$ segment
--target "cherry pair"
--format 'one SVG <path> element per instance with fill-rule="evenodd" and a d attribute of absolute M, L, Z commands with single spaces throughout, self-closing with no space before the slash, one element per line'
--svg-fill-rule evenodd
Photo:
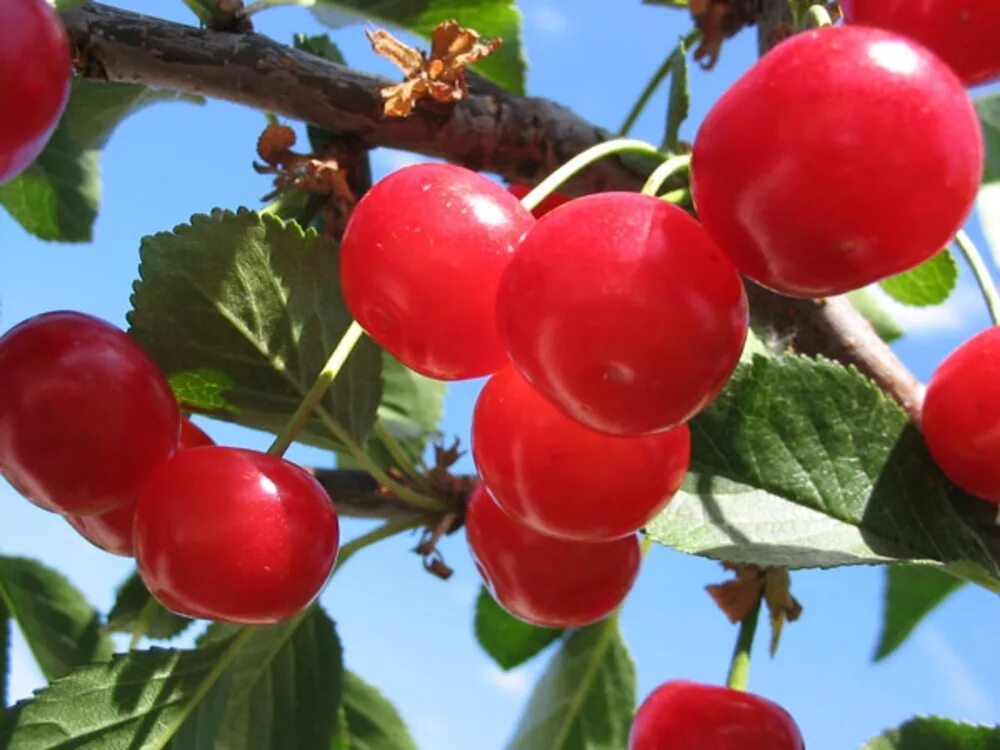
<path fill-rule="evenodd" d="M 190 425 L 182 432 L 182 421 L 170 386 L 143 350 L 127 334 L 100 320 L 74 311 L 41 314 L 9 330 L 0 341 L 0 471 L 19 492 L 45 509 L 65 515 L 89 540 L 124 554 L 133 544 L 139 570 L 148 587 L 166 606 L 190 616 L 246 623 L 276 622 L 295 615 L 315 597 L 331 572 L 338 546 L 338 519 L 326 492 L 309 474 L 279 457 L 233 448 L 191 445 L 212 442 Z"/>

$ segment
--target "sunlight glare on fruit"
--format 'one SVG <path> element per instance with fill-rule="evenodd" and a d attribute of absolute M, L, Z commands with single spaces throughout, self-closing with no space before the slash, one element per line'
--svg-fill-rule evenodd
<path fill-rule="evenodd" d="M 870 45 L 868 52 L 872 60 L 885 69 L 903 75 L 910 75 L 916 72 L 919 66 L 919 58 L 911 45 L 900 40 L 883 40 Z"/>

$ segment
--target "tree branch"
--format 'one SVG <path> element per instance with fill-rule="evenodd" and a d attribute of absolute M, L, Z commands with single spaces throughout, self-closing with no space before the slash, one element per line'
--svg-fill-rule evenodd
<path fill-rule="evenodd" d="M 560 105 L 542 98 L 518 97 L 484 86 L 458 105 L 422 105 L 406 119 L 383 119 L 378 90 L 386 81 L 290 48 L 259 35 L 209 31 L 176 24 L 89 2 L 63 14 L 82 75 L 93 79 L 139 83 L 228 100 L 303 121 L 355 138 L 366 147 L 389 146 L 443 158 L 477 169 L 496 172 L 511 180 L 534 182 L 577 153 L 607 138 L 609 134 Z M 921 385 L 845 299 L 815 301 L 786 298 L 750 284 L 753 320 L 806 355 L 821 353 L 857 367 L 901 403 L 915 421 L 920 417 Z M 586 170 L 568 189 L 573 192 L 638 189 L 649 170 L 648 165 L 613 157 Z M 764 49 L 776 39 L 775 29 L 787 20 L 787 0 L 761 0 L 759 33 Z"/>
<path fill-rule="evenodd" d="M 349 517 L 389 519 L 416 518 L 427 516 L 427 512 L 416 509 L 385 493 L 374 478 L 364 470 L 314 469 L 312 473 L 331 497 L 340 515 Z"/>
<path fill-rule="evenodd" d="M 514 96 L 483 85 L 489 93 L 476 93 L 457 105 L 421 104 L 409 118 L 383 118 L 379 88 L 394 82 L 354 70 L 280 44 L 264 36 L 202 30 L 90 2 L 63 14 L 80 72 L 88 78 L 141 84 L 227 100 L 304 121 L 344 135 L 356 136 L 367 147 L 386 146 L 443 158 L 480 170 L 496 172 L 511 180 L 536 182 L 575 154 L 609 137 L 607 133 L 551 100 Z M 588 169 L 571 186 L 579 193 L 613 189 L 637 190 L 650 169 L 626 166 L 625 161 L 612 157 Z"/>

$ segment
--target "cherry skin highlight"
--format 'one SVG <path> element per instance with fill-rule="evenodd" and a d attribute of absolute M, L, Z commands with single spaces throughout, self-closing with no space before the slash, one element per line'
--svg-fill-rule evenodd
<path fill-rule="evenodd" d="M 466 517 L 467 538 L 477 567 L 493 597 L 514 617 L 544 627 L 559 628 L 583 626 L 607 617 L 624 599 L 637 576 L 640 562 L 639 544 L 636 535 L 608 542 L 590 543 L 562 540 L 542 534 L 514 521 L 490 497 L 483 484 L 479 483 L 470 496 Z"/>
<path fill-rule="evenodd" d="M 840 0 L 846 22 L 877 27 L 900 34 L 923 44 L 950 66 L 966 85 L 982 84 L 1000 77 L 1000 47 L 996 44 L 1000 33 L 1000 4 L 993 0 L 922 0 L 916 3 L 911 0 Z"/>
<path fill-rule="evenodd" d="M 0 184 L 20 174 L 41 152 L 52 134 L 68 100 L 72 73 L 68 38 L 59 16 L 46 0 L 3 0 L 3 22 L 0 26 L 0 114 L 4 120 L 0 132 Z"/>
<path fill-rule="evenodd" d="M 572 197 L 560 192 L 554 192 L 541 201 L 531 212 L 535 218 L 540 218 L 546 214 L 573 199 Z M 521 183 L 515 183 L 508 186 L 508 191 L 519 200 L 524 198 L 532 189 L 531 186 Z"/>
<path fill-rule="evenodd" d="M 341 280 L 346 303 L 358 323 L 378 343 L 410 368 L 435 379 L 455 380 L 492 374 L 507 362 L 496 328 L 494 305 L 498 281 L 520 239 L 534 220 L 517 199 L 501 186 L 469 170 L 448 164 L 418 164 L 395 171 L 377 183 L 356 205 L 341 244 Z"/>
<path fill-rule="evenodd" d="M 791 296 L 818 297 L 843 293 L 911 268 L 939 252 L 962 226 L 977 193 L 983 168 L 983 145 L 977 115 L 960 81 L 936 56 L 903 38 L 874 28 L 850 26 L 824 28 L 799 34 L 779 44 L 746 73 L 716 103 L 698 130 L 692 155 L 692 194 L 701 222 L 742 273 L 769 288 Z"/>
<path fill-rule="evenodd" d="M 134 544 L 133 531 L 135 514 L 138 501 L 100 514 L 84 516 L 66 515 L 67 522 L 92 544 L 110 553 L 130 557 L 134 555 Z M 178 451 L 216 444 L 207 434 L 187 418 L 182 416 Z"/>
<path fill-rule="evenodd" d="M 936 463 L 951 480 L 969 493 L 995 503 L 1000 503 L 1000 328 L 992 327 L 967 340 L 946 358 L 930 379 L 922 409 L 922 427 L 926 443 Z"/>
<path fill-rule="evenodd" d="M 140 497 L 134 527 L 136 560 L 144 583 L 162 604 L 174 611 L 192 617 L 260 625 L 286 621 L 308 606 L 321 590 L 333 568 L 339 544 L 338 519 L 330 499 L 316 480 L 302 469 L 278 457 L 247 450 L 211 446 L 182 451 L 152 474 Z"/>
<path fill-rule="evenodd" d="M 21 322 L 0 339 L 0 471 L 21 494 L 45 509 L 71 515 L 95 514 L 134 503 L 149 472 L 169 458 L 177 448 L 180 428 L 179 409 L 170 387 L 151 359 L 130 336 L 102 320 L 76 312 L 51 312 Z"/>
<path fill-rule="evenodd" d="M 606 541 L 634 534 L 666 506 L 684 479 L 690 456 L 690 436 L 686 424 L 651 436 L 623 437 L 597 432 L 570 418 L 531 387 L 513 367 L 507 367 L 490 378 L 476 403 L 472 424 L 472 450 L 479 473 L 497 504 L 517 521 L 552 536 L 583 541 Z"/>
<path fill-rule="evenodd" d="M 799 730 L 791 716 L 779 706 L 759 696 L 727 688 L 684 681 L 673 681 L 662 684 L 651 693 L 636 712 L 629 739 L 629 750 L 804 750 L 804 743 Z"/>
<path fill-rule="evenodd" d="M 512 362 L 533 387 L 573 418 L 594 429 L 616 435 L 640 435 L 668 430 L 690 419 L 720 392 L 737 364 L 747 330 L 747 303 L 743 285 L 733 266 L 698 223 L 680 209 L 652 197 L 631 193 L 603 193 L 576 199 L 540 219 L 527 234 L 501 280 L 497 301 L 497 321 Z"/>

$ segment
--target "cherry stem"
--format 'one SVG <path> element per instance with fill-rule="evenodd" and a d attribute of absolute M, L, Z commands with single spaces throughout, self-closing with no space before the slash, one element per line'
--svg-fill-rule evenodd
<path fill-rule="evenodd" d="M 443 512 L 447 507 L 444 502 L 415 491 L 403 484 L 392 479 L 386 471 L 366 453 L 345 428 L 341 425 L 322 407 L 318 407 L 316 413 L 327 428 L 347 450 L 363 469 L 373 476 L 378 483 L 400 501 L 419 509 L 434 512 Z"/>
<path fill-rule="evenodd" d="M 428 523 L 430 519 L 424 518 L 403 518 L 388 521 L 378 526 L 370 531 L 355 538 L 340 547 L 338 558 L 334 571 L 335 575 L 351 557 L 359 551 L 380 541 L 411 529 L 417 528 Z"/>
<path fill-rule="evenodd" d="M 375 421 L 374 434 L 385 448 L 398 467 L 409 479 L 426 486 L 426 479 L 417 467 L 406 450 L 385 425 L 381 419 Z"/>
<path fill-rule="evenodd" d="M 803 24 L 805 28 L 819 28 L 831 26 L 833 22 L 829 12 L 826 7 L 820 4 L 813 4 L 807 8 Z"/>
<path fill-rule="evenodd" d="M 290 420 L 268 449 L 269 454 L 281 456 L 297 437 L 337 376 L 364 332 L 356 321 L 352 321 L 331 354 L 329 359 L 300 403 Z"/>
<path fill-rule="evenodd" d="M 682 48 L 686 48 L 700 38 L 700 32 L 696 29 L 688 33 L 682 40 L 666 57 L 663 62 L 650 79 L 629 112 L 618 132 L 619 137 L 627 136 L 654 94 L 673 69 L 673 60 Z"/>
<path fill-rule="evenodd" d="M 661 150 L 644 141 L 625 138 L 615 138 L 595 145 L 578 154 L 557 168 L 526 195 L 521 200 L 522 205 L 529 211 L 537 207 L 542 201 L 586 167 L 608 156 L 624 152 L 634 152 L 652 155 L 661 155 Z"/>
<path fill-rule="evenodd" d="M 969 235 L 963 230 L 959 230 L 955 238 L 955 244 L 964 256 L 972 271 L 988 308 L 991 319 L 995 325 L 1000 325 L 1000 296 L 982 255 Z"/>
<path fill-rule="evenodd" d="M 689 168 L 691 160 L 691 156 L 687 154 L 672 157 L 660 164 L 647 179 L 641 191 L 642 194 L 655 197 L 664 184 L 673 176 L 683 170 Z"/>
<path fill-rule="evenodd" d="M 727 686 L 733 690 L 746 691 L 748 683 L 751 658 L 751 652 L 761 606 L 761 599 L 758 600 L 754 607 L 741 622 L 735 647 L 727 679 Z"/>
<path fill-rule="evenodd" d="M 207 27 L 212 25 L 215 20 L 215 14 L 199 0 L 183 0 L 184 4 L 197 16 L 201 24 Z"/>

